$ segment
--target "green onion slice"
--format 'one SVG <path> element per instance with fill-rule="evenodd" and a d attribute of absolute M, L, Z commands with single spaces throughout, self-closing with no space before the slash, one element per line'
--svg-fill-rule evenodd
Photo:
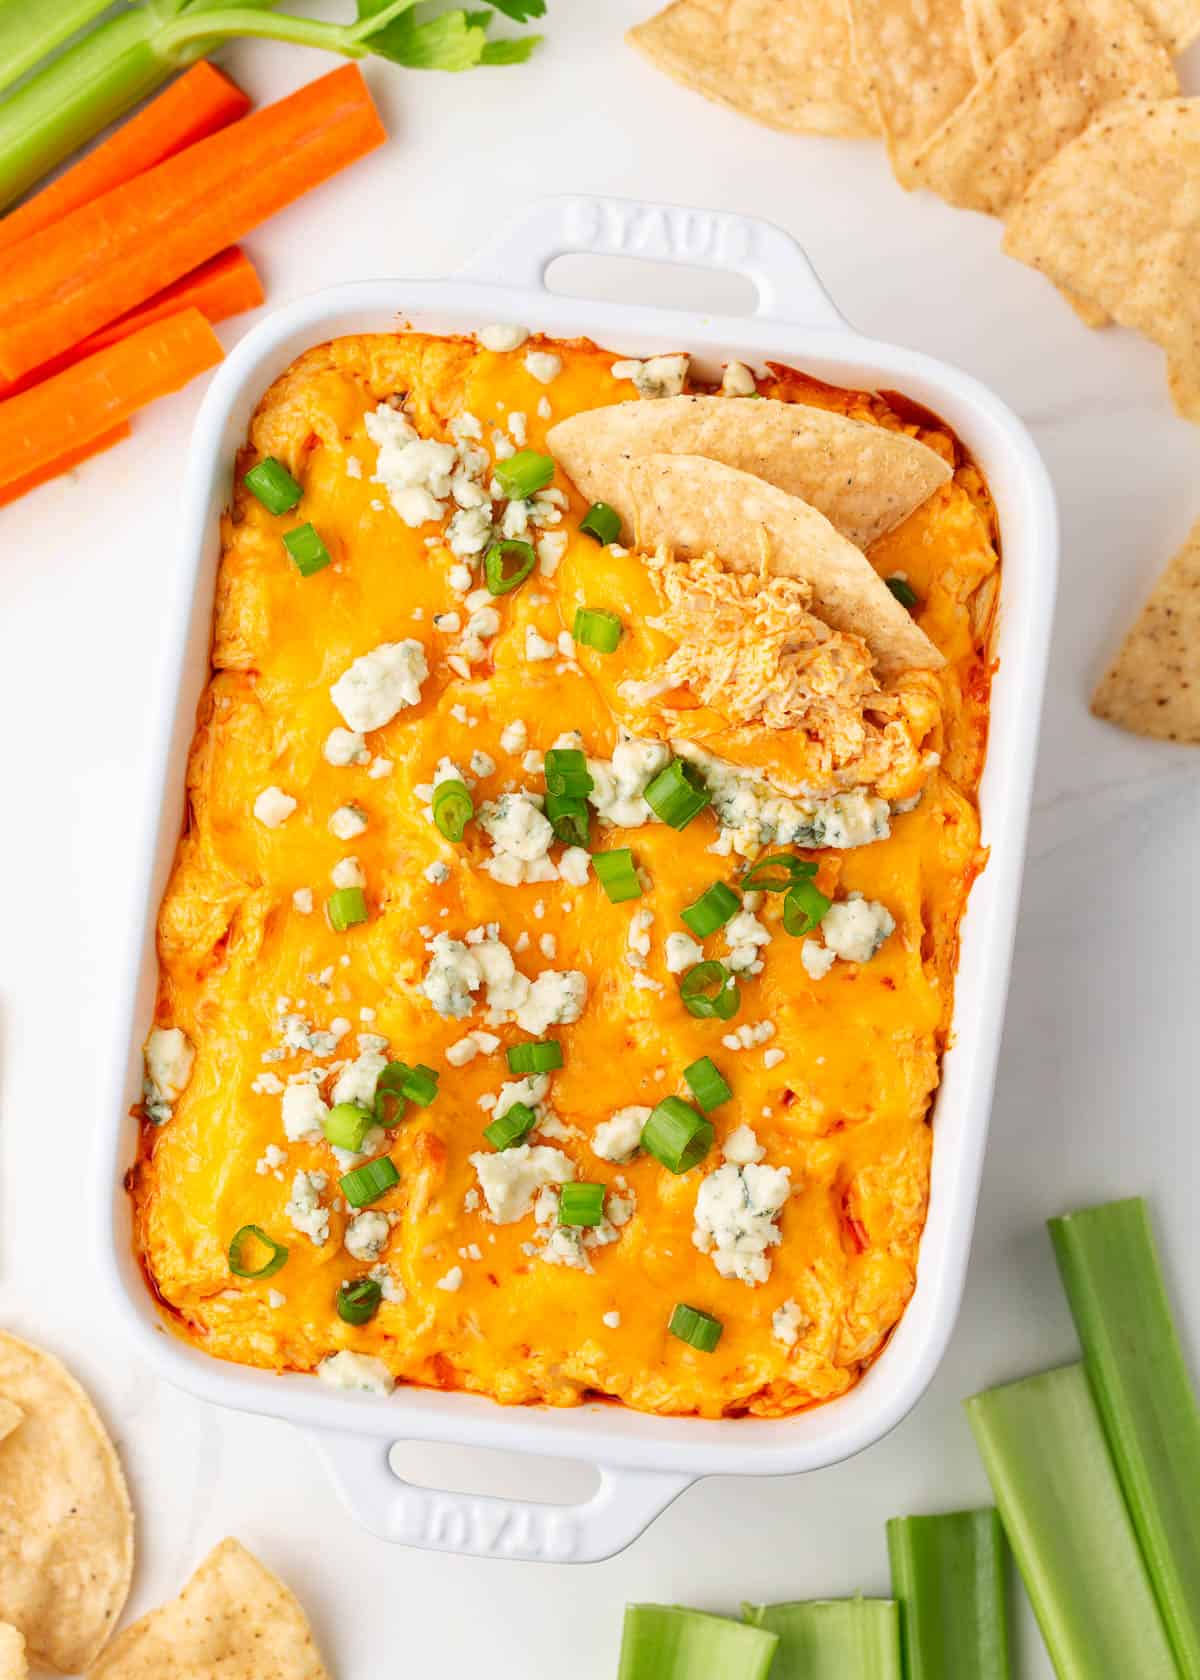
<path fill-rule="evenodd" d="M 506 1049 L 506 1059 L 510 1071 L 519 1075 L 535 1074 L 552 1071 L 563 1066 L 564 1058 L 561 1044 L 555 1040 L 518 1043 Z"/>
<path fill-rule="evenodd" d="M 555 464 L 553 457 L 525 447 L 509 457 L 495 462 L 494 473 L 508 499 L 524 500 L 548 486 L 554 478 Z"/>
<path fill-rule="evenodd" d="M 587 768 L 585 755 L 582 750 L 571 748 L 554 748 L 547 752 L 545 758 L 545 779 L 548 792 L 577 799 L 584 797 L 594 789 L 594 781 Z"/>
<path fill-rule="evenodd" d="M 1200 1519 L 1196 1494 L 1200 1481 L 1200 1412 L 1173 1318 L 1146 1204 L 1138 1197 L 1087 1209 L 1049 1222 L 1055 1252 L 1084 1353 L 1086 1369 L 1113 1460 L 1181 1674 L 1200 1676 Z"/>
<path fill-rule="evenodd" d="M 640 1146 L 674 1174 L 684 1174 L 704 1159 L 712 1145 L 714 1133 L 711 1123 L 678 1097 L 670 1096 L 663 1099 L 653 1110 L 642 1131 Z"/>
<path fill-rule="evenodd" d="M 774 1634 L 723 1617 L 674 1606 L 651 1604 L 631 1604 L 626 1606 L 618 1680 L 721 1680 L 767 1680 L 778 1641 Z"/>
<path fill-rule="evenodd" d="M 302 487 L 287 469 L 276 458 L 268 457 L 258 463 L 245 474 L 243 482 L 260 503 L 272 514 L 279 515 L 289 512 L 297 506 L 303 495 Z"/>
<path fill-rule="evenodd" d="M 336 1306 L 339 1317 L 346 1323 L 356 1326 L 364 1325 L 374 1317 L 382 1301 L 382 1287 L 376 1279 L 367 1277 L 340 1285 L 336 1298 Z"/>
<path fill-rule="evenodd" d="M 642 887 L 638 877 L 632 851 L 628 848 L 620 848 L 609 851 L 593 853 L 592 863 L 597 877 L 610 901 L 618 903 L 642 896 Z"/>
<path fill-rule="evenodd" d="M 572 632 L 575 642 L 606 654 L 614 652 L 619 644 L 623 630 L 622 621 L 617 615 L 607 610 L 584 607 L 576 609 Z"/>
<path fill-rule="evenodd" d="M 504 539 L 492 544 L 486 551 L 484 561 L 485 586 L 494 597 L 514 591 L 533 571 L 537 559 L 532 544 L 518 539 Z"/>
<path fill-rule="evenodd" d="M 274 1275 L 286 1264 L 289 1248 L 276 1242 L 257 1225 L 249 1224 L 240 1229 L 231 1240 L 228 1250 L 228 1262 L 230 1271 L 236 1276 L 248 1279 L 265 1279 Z M 251 1241 L 267 1248 L 270 1252 L 265 1262 L 255 1270 L 246 1265 L 244 1250 Z"/>
<path fill-rule="evenodd" d="M 360 887 L 337 889 L 327 901 L 327 913 L 330 924 L 335 931 L 344 932 L 353 926 L 366 922 L 368 915 L 364 892 Z"/>
<path fill-rule="evenodd" d="M 740 990 L 730 971 L 719 961 L 706 961 L 694 966 L 683 975 L 680 984 L 681 999 L 689 1013 L 698 1018 L 732 1019 L 740 1006 Z"/>
<path fill-rule="evenodd" d="M 887 587 L 894 597 L 906 608 L 910 610 L 919 605 L 920 598 L 907 580 L 898 576 L 890 576 L 885 581 Z"/>
<path fill-rule="evenodd" d="M 588 846 L 590 815 L 585 798 L 548 792 L 546 796 L 544 811 L 553 828 L 556 838 L 568 845 Z"/>
<path fill-rule="evenodd" d="M 673 1310 L 668 1325 L 669 1334 L 704 1352 L 713 1352 L 720 1341 L 723 1331 L 723 1325 L 721 1321 L 701 1310 L 679 1302 Z"/>
<path fill-rule="evenodd" d="M 696 768 L 682 759 L 674 759 L 644 789 L 644 798 L 656 816 L 673 828 L 681 830 L 711 802 L 712 795 Z"/>
<path fill-rule="evenodd" d="M 405 1070 L 405 1077 L 401 1086 L 403 1095 L 419 1107 L 429 1106 L 438 1097 L 439 1073 L 424 1064 L 419 1063 Z"/>
<path fill-rule="evenodd" d="M 721 1073 L 709 1057 L 705 1056 L 692 1063 L 684 1069 L 683 1076 L 698 1104 L 707 1113 L 733 1097 L 731 1089 Z"/>
<path fill-rule="evenodd" d="M 818 868 L 815 860 L 799 858 L 789 853 L 780 853 L 760 860 L 749 868 L 742 877 L 740 885 L 744 892 L 761 891 L 772 893 L 784 893 L 799 881 L 813 876 Z"/>
<path fill-rule="evenodd" d="M 467 823 L 474 817 L 474 807 L 471 795 L 465 783 L 458 778 L 450 778 L 435 784 L 432 805 L 434 821 L 440 833 L 451 842 L 458 843 L 463 839 Z"/>
<path fill-rule="evenodd" d="M 798 937 L 808 934 L 816 928 L 829 909 L 832 901 L 817 888 L 811 880 L 800 880 L 788 889 L 783 905 L 782 919 L 785 931 L 791 936 Z"/>
<path fill-rule="evenodd" d="M 560 1192 L 558 1222 L 563 1225 L 586 1226 L 598 1226 L 603 1218 L 603 1207 L 606 1187 L 603 1183 L 571 1182 L 563 1185 Z"/>
<path fill-rule="evenodd" d="M 887 1528 L 893 1594 L 900 1606 L 903 1653 L 907 1680 L 1010 1680 L 1007 1623 L 1007 1548 L 996 1511 L 988 1509 L 890 1519 Z"/>
<path fill-rule="evenodd" d="M 337 1104 L 329 1110 L 322 1123 L 325 1139 L 334 1147 L 355 1152 L 360 1151 L 365 1137 L 376 1121 L 376 1116 L 372 1111 L 355 1102 L 343 1102 Z"/>
<path fill-rule="evenodd" d="M 895 1601 L 863 1598 L 834 1600 L 743 1606 L 746 1621 L 762 1630 L 776 1633 L 780 1639 L 772 1674 L 781 1677 L 802 1675 L 811 1680 L 902 1680 L 899 1614 Z M 955 1680 L 980 1680 L 975 1669 L 955 1670 Z"/>
<path fill-rule="evenodd" d="M 536 1124 L 537 1117 L 535 1111 L 527 1104 L 515 1102 L 501 1115 L 484 1128 L 483 1135 L 497 1151 L 503 1151 L 520 1143 Z"/>
<path fill-rule="evenodd" d="M 738 894 L 722 882 L 715 882 L 692 904 L 680 910 L 681 919 L 698 939 L 703 939 L 729 921 L 741 907 L 741 900 Z"/>
<path fill-rule="evenodd" d="M 314 525 L 305 524 L 283 534 L 283 542 L 299 573 L 306 578 L 331 565 L 332 558 Z"/>
<path fill-rule="evenodd" d="M 1174 1680 L 1178 1673 L 1084 1367 L 1074 1363 L 975 1396 L 967 1402 L 968 1416 L 1005 1528 L 1057 1674 L 1065 1676 L 1137 1676 L 1137 1680 Z"/>
<path fill-rule="evenodd" d="M 580 531 L 592 537 L 599 543 L 606 546 L 617 541 L 620 535 L 621 523 L 620 517 L 610 505 L 602 501 L 597 501 L 591 505 L 581 521 L 579 527 Z"/>
<path fill-rule="evenodd" d="M 376 1200 L 399 1182 L 399 1175 L 390 1157 L 384 1155 L 352 1169 L 340 1178 L 340 1186 L 347 1200 L 356 1208 L 365 1206 Z"/>

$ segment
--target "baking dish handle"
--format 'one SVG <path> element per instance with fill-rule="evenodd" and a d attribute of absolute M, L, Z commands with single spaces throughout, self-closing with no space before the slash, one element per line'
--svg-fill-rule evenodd
<path fill-rule="evenodd" d="M 756 316 L 781 323 L 846 333 L 847 323 L 834 306 L 800 245 L 782 228 L 759 218 L 614 197 L 565 195 L 537 200 L 518 213 L 489 244 L 459 270 L 458 277 L 472 282 L 545 291 L 545 272 L 558 256 L 581 253 L 620 256 L 735 272 L 751 280 L 757 292 Z"/>
<path fill-rule="evenodd" d="M 389 1440 L 326 1430 L 310 1432 L 314 1444 L 328 1467 L 344 1505 L 357 1522 L 382 1539 L 419 1548 L 482 1557 L 564 1563 L 596 1562 L 614 1555 L 631 1543 L 695 1479 L 687 1475 L 599 1466 L 600 1486 L 588 1501 L 570 1506 L 440 1491 L 417 1486 L 400 1478 L 389 1465 Z"/>

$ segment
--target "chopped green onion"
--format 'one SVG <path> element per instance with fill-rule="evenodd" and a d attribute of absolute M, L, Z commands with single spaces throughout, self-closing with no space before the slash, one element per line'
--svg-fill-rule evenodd
<path fill-rule="evenodd" d="M 722 1337 L 723 1327 L 721 1321 L 704 1312 L 683 1303 L 678 1303 L 673 1310 L 668 1325 L 668 1331 L 672 1335 L 703 1352 L 713 1352 Z"/>
<path fill-rule="evenodd" d="M 520 1143 L 536 1124 L 537 1117 L 533 1108 L 523 1102 L 515 1102 L 501 1115 L 484 1128 L 483 1135 L 497 1151 L 502 1151 Z"/>
<path fill-rule="evenodd" d="M 674 759 L 645 788 L 643 797 L 656 816 L 673 828 L 681 830 L 711 802 L 712 795 L 700 774 L 692 765 L 681 759 Z"/>
<path fill-rule="evenodd" d="M 352 1169 L 341 1177 L 340 1186 L 347 1200 L 356 1208 L 363 1207 L 376 1200 L 399 1182 L 399 1175 L 390 1157 L 385 1155 Z"/>
<path fill-rule="evenodd" d="M 996 1511 L 989 1509 L 891 1519 L 886 1526 L 894 1595 L 900 1606 L 901 1636 L 906 1680 L 1010 1680 L 1007 1613 L 1007 1547 Z"/>
<path fill-rule="evenodd" d="M 569 1182 L 562 1186 L 559 1198 L 558 1222 L 563 1225 L 584 1226 L 594 1227 L 602 1223 L 605 1185 L 601 1183 L 579 1182 Z"/>
<path fill-rule="evenodd" d="M 746 1606 L 742 1607 L 748 1624 L 777 1634 L 780 1643 L 771 1673 L 775 1680 L 802 1676 L 804 1680 L 902 1680 L 898 1607 L 894 1601 L 861 1598 Z M 971 1669 L 957 1672 L 955 1680 L 976 1680 Z"/>
<path fill-rule="evenodd" d="M 285 514 L 297 506 L 303 495 L 303 488 L 276 458 L 268 457 L 258 463 L 245 474 L 243 481 L 246 487 L 269 512 L 275 515 Z"/>
<path fill-rule="evenodd" d="M 544 770 L 547 789 L 552 794 L 578 799 L 584 797 L 594 789 L 594 781 L 587 768 L 585 755 L 580 749 L 568 748 L 553 748 L 546 753 Z"/>
<path fill-rule="evenodd" d="M 681 919 L 698 939 L 703 939 L 729 921 L 742 906 L 739 895 L 722 882 L 715 882 L 695 902 L 680 911 Z"/>
<path fill-rule="evenodd" d="M 722 1617 L 675 1606 L 630 1603 L 625 1612 L 618 1680 L 767 1680 L 778 1641 L 775 1635 Z"/>
<path fill-rule="evenodd" d="M 606 654 L 612 654 L 619 644 L 623 630 L 622 621 L 617 615 L 607 610 L 584 607 L 578 607 L 575 614 L 572 634 L 576 642 Z"/>
<path fill-rule="evenodd" d="M 677 1096 L 667 1096 L 655 1107 L 642 1130 L 641 1147 L 674 1174 L 684 1174 L 704 1159 L 712 1145 L 714 1134 L 712 1124 Z"/>
<path fill-rule="evenodd" d="M 327 913 L 330 924 L 335 931 L 344 932 L 351 927 L 368 921 L 368 913 L 364 892 L 360 887 L 337 889 L 327 901 Z"/>
<path fill-rule="evenodd" d="M 301 576 L 306 577 L 313 575 L 331 564 L 332 558 L 314 525 L 305 524 L 283 534 L 283 543 Z"/>
<path fill-rule="evenodd" d="M 438 1097 L 439 1073 L 424 1064 L 418 1063 L 407 1070 L 406 1077 L 401 1087 L 404 1096 L 419 1107 L 430 1106 Z"/>
<path fill-rule="evenodd" d="M 1049 1221 L 1055 1252 L 1084 1353 L 1086 1370 L 1118 1476 L 1181 1674 L 1200 1677 L 1200 1411 L 1174 1324 L 1146 1204 L 1137 1197 L 1089 1209 Z"/>
<path fill-rule="evenodd" d="M 591 505 L 581 521 L 579 527 L 580 531 L 592 537 L 599 543 L 606 546 L 617 541 L 620 535 L 621 523 L 620 517 L 610 505 L 602 501 L 597 501 Z"/>
<path fill-rule="evenodd" d="M 907 580 L 897 575 L 888 577 L 885 581 L 887 587 L 894 597 L 906 608 L 910 610 L 919 605 L 920 598 Z"/>
<path fill-rule="evenodd" d="M 462 841 L 467 824 L 475 814 L 472 797 L 465 783 L 457 778 L 448 778 L 436 784 L 433 794 L 432 806 L 435 825 L 443 836 L 455 844 Z"/>
<path fill-rule="evenodd" d="M 399 1122 L 408 1100 L 423 1108 L 437 1099 L 439 1074 L 423 1064 L 411 1067 L 401 1061 L 392 1061 L 381 1071 L 376 1084 L 374 1120 L 380 1125 L 393 1126 Z"/>
<path fill-rule="evenodd" d="M 485 585 L 490 594 L 497 596 L 513 591 L 530 575 L 536 562 L 536 554 L 530 543 L 517 539 L 504 539 L 494 543 L 487 549 L 484 560 Z"/>
<path fill-rule="evenodd" d="M 597 878 L 611 902 L 618 903 L 642 896 L 642 888 L 633 859 L 633 852 L 628 848 L 619 848 L 610 851 L 593 853 L 592 862 Z"/>
<path fill-rule="evenodd" d="M 1005 1528 L 1057 1674 L 1064 1676 L 1137 1676 L 1137 1680 L 1176 1680 L 1178 1673 L 1083 1365 L 1064 1366 L 975 1396 L 967 1402 L 968 1415 Z"/>
<path fill-rule="evenodd" d="M 555 1040 L 518 1043 L 506 1049 L 506 1059 L 510 1071 L 519 1075 L 535 1074 L 552 1071 L 563 1066 L 564 1058 L 561 1044 Z"/>
<path fill-rule="evenodd" d="M 288 1248 L 276 1242 L 257 1225 L 249 1224 L 242 1227 L 233 1237 L 228 1247 L 228 1263 L 230 1271 L 236 1276 L 247 1279 L 264 1279 L 275 1275 L 284 1265 L 288 1257 Z M 257 1269 L 250 1268 L 245 1262 L 244 1249 L 250 1241 L 264 1246 L 271 1251 L 266 1261 Z"/>
<path fill-rule="evenodd" d="M 707 1113 L 732 1098 L 731 1088 L 710 1058 L 705 1056 L 686 1067 L 683 1076 L 698 1104 Z"/>
<path fill-rule="evenodd" d="M 367 1277 L 341 1284 L 336 1297 L 336 1306 L 339 1317 L 346 1323 L 361 1327 L 374 1317 L 382 1301 L 382 1287 L 376 1279 Z"/>
<path fill-rule="evenodd" d="M 773 855 L 760 860 L 749 868 L 743 876 L 740 885 L 744 892 L 761 891 L 781 894 L 800 881 L 814 875 L 818 864 L 813 860 L 799 858 L 789 853 Z"/>
<path fill-rule="evenodd" d="M 782 918 L 785 931 L 796 938 L 805 935 L 815 930 L 833 902 L 817 888 L 811 880 L 799 880 L 788 889 L 784 900 Z"/>
<path fill-rule="evenodd" d="M 375 1113 L 355 1102 L 341 1102 L 332 1107 L 321 1122 L 325 1138 L 334 1147 L 354 1152 L 360 1151 L 365 1136 L 375 1123 Z"/>
<path fill-rule="evenodd" d="M 524 501 L 550 484 L 554 478 L 555 464 L 552 456 L 524 447 L 508 458 L 497 461 L 494 467 L 494 474 L 508 499 Z"/>
<path fill-rule="evenodd" d="M 680 984 L 681 999 L 689 1013 L 698 1018 L 732 1019 L 740 1006 L 740 990 L 730 971 L 719 961 L 706 961 L 694 966 L 683 975 Z"/>
<path fill-rule="evenodd" d="M 403 1116 L 406 1106 L 404 1083 L 410 1070 L 402 1061 L 388 1063 L 378 1076 L 374 1097 L 374 1122 L 388 1129 L 397 1125 Z"/>
<path fill-rule="evenodd" d="M 553 827 L 556 838 L 568 845 L 588 846 L 590 816 L 585 798 L 548 792 L 545 800 L 544 813 Z"/>

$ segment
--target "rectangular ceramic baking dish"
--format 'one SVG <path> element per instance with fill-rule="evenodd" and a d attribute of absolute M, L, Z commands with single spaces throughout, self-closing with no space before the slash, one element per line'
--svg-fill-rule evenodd
<path fill-rule="evenodd" d="M 146 698 L 153 733 L 144 809 L 128 831 L 140 837 L 140 917 L 122 976 L 131 1033 L 114 1067 L 96 1165 L 101 1265 L 138 1352 L 168 1381 L 217 1404 L 285 1419 L 311 1432 L 355 1518 L 389 1541 L 477 1555 L 585 1563 L 618 1552 L 694 1480 L 705 1475 L 794 1473 L 830 1465 L 880 1439 L 904 1417 L 929 1383 L 947 1344 L 960 1301 L 969 1250 L 1014 936 L 1057 563 L 1056 515 L 1051 485 L 1033 443 L 1015 416 L 978 382 L 932 358 L 859 336 L 837 312 L 796 242 L 774 225 L 740 216 L 613 199 L 564 197 L 534 203 L 461 272 L 445 280 L 384 280 L 343 285 L 285 305 L 244 338 L 218 371 L 197 418 L 180 524 L 183 542 L 173 620 L 164 625 L 159 690 Z M 142 1049 L 156 991 L 155 920 L 180 830 L 185 764 L 208 664 L 220 511 L 228 500 L 235 454 L 260 395 L 301 351 L 340 334 L 393 329 L 401 319 L 431 331 L 472 331 L 490 322 L 513 322 L 560 336 L 586 335 L 624 356 L 687 349 L 703 370 L 733 357 L 754 365 L 779 359 L 836 384 L 898 390 L 939 414 L 957 431 L 983 467 L 999 511 L 1003 556 L 990 745 L 980 798 L 989 865 L 973 889 L 962 931 L 954 1032 L 935 1106 L 931 1198 L 914 1297 L 888 1345 L 860 1383 L 842 1398 L 788 1419 L 708 1421 L 647 1416 L 599 1402 L 571 1410 L 503 1407 L 480 1397 L 403 1387 L 389 1400 L 332 1391 L 312 1376 L 270 1374 L 213 1360 L 165 1330 L 134 1258 L 124 1173 L 134 1156 Z M 441 1442 L 585 1460 L 601 1473 L 595 1497 L 567 1507 L 431 1491 L 399 1480 L 387 1462 L 397 1440 Z M 546 290 L 545 273 L 553 258 L 578 251 L 732 270 L 752 280 L 759 301 L 751 316 L 719 317 L 566 298 Z"/>

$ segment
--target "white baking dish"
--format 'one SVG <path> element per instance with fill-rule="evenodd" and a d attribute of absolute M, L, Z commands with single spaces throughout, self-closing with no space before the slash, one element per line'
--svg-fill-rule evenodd
<path fill-rule="evenodd" d="M 789 1473 L 827 1466 L 880 1439 L 903 1418 L 929 1383 L 950 1337 L 962 1290 L 980 1176 L 1018 902 L 1057 561 L 1056 514 L 1048 476 L 1026 431 L 1008 409 L 975 381 L 936 360 L 861 337 L 838 314 L 796 243 L 774 225 L 735 216 L 618 200 L 569 197 L 539 202 L 518 216 L 495 243 L 449 280 L 357 282 L 322 292 L 275 311 L 240 343 L 216 375 L 197 419 L 183 508 L 183 589 L 176 621 L 163 627 L 167 651 L 163 692 L 147 696 L 154 734 L 143 814 L 128 830 L 145 836 L 139 863 L 143 912 L 123 975 L 131 1032 L 114 1072 L 97 1164 L 101 1263 L 138 1352 L 168 1381 L 223 1406 L 277 1416 L 310 1430 L 355 1517 L 381 1537 L 425 1547 L 483 1555 L 580 1562 L 606 1558 L 627 1544 L 692 1481 L 704 1475 Z M 701 362 L 783 360 L 839 385 L 897 389 L 940 415 L 962 436 L 986 474 L 1000 514 L 1004 556 L 990 748 L 980 797 L 989 864 L 971 896 L 962 934 L 953 1044 L 936 1101 L 931 1200 L 914 1299 L 882 1355 L 846 1397 L 788 1419 L 707 1421 L 650 1417 L 601 1403 L 568 1410 L 502 1407 L 479 1397 L 401 1388 L 389 1401 L 331 1391 L 309 1375 L 277 1376 L 215 1361 L 165 1331 L 132 1253 L 130 1214 L 121 1179 L 136 1150 L 130 1108 L 140 1095 L 142 1043 L 151 1019 L 156 986 L 155 919 L 180 829 L 185 761 L 208 663 L 219 515 L 229 496 L 233 461 L 255 404 L 271 382 L 303 349 L 340 334 L 392 328 L 399 314 L 421 329 L 470 331 L 490 322 L 516 322 L 560 336 L 587 335 L 623 355 L 687 349 Z M 447 1442 L 586 1460 L 601 1472 L 600 1490 L 586 1504 L 564 1507 L 428 1491 L 397 1479 L 386 1458 L 395 1440 Z M 754 316 L 723 318 L 566 298 L 546 291 L 543 276 L 552 258 L 581 250 L 732 270 L 751 278 L 759 297 Z"/>

